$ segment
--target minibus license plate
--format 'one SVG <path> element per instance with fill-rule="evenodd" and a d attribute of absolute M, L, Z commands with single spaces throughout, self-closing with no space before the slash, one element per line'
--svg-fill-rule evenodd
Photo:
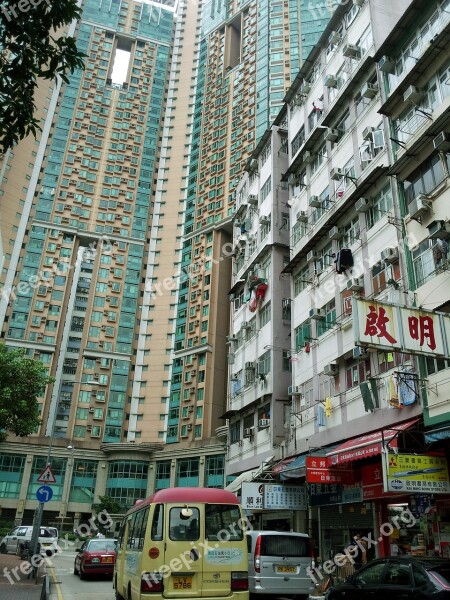
<path fill-rule="evenodd" d="M 296 573 L 296 567 L 294 566 L 277 566 L 276 571 L 279 573 Z"/>
<path fill-rule="evenodd" d="M 192 587 L 192 577 L 190 576 L 174 576 L 173 579 L 173 586 L 174 590 L 191 589 Z"/>

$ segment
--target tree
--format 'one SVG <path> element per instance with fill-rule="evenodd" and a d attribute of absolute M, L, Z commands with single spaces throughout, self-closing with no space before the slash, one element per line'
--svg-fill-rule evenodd
<path fill-rule="evenodd" d="M 34 98 L 38 83 L 38 78 L 56 80 L 59 76 L 63 81 L 68 82 L 67 73 L 83 67 L 84 55 L 78 51 L 74 37 L 66 36 L 63 30 L 75 19 L 81 18 L 81 10 L 76 0 L 2 0 L 0 7 L 0 104 L 2 108 L 0 115 L 0 152 L 5 152 L 29 134 L 35 135 L 40 128 L 39 122 L 34 116 L 36 108 Z"/>
<path fill-rule="evenodd" d="M 98 515 L 103 511 L 109 514 L 114 514 L 123 513 L 124 509 L 120 503 L 119 503 L 113 498 L 109 496 L 99 496 L 99 503 L 91 505 Z"/>
<path fill-rule="evenodd" d="M 5 344 L 1 342 L 0 347 L 0 441 L 5 441 L 8 430 L 21 437 L 30 435 L 40 424 L 38 397 L 43 393 L 46 385 L 54 381 L 48 374 L 43 364 L 37 360 L 26 358 L 24 349 L 8 349 Z"/>

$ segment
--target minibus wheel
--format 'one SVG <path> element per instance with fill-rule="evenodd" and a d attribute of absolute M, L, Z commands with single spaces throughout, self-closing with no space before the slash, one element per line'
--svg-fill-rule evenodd
<path fill-rule="evenodd" d="M 127 600 L 132 600 L 131 589 L 131 584 L 130 581 L 128 585 L 127 596 Z"/>

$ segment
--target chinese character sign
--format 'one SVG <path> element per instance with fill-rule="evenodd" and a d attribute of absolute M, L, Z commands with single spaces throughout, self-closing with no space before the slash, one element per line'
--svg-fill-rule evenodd
<path fill-rule="evenodd" d="M 450 316 L 440 313 L 376 302 L 371 300 L 354 299 L 354 313 L 356 314 L 355 343 L 372 347 L 378 347 L 386 349 L 398 349 L 407 353 L 423 355 L 450 356 Z"/>
<path fill-rule="evenodd" d="M 445 457 L 421 455 L 397 454 L 386 454 L 384 466 L 386 473 L 387 491 L 414 493 L 415 492 L 433 494 L 446 494 L 450 492 L 450 487 L 447 462 Z"/>
<path fill-rule="evenodd" d="M 303 510 L 307 510 L 307 491 L 305 486 L 272 485 L 265 484 L 264 487 L 264 509 L 282 509 Z"/>
<path fill-rule="evenodd" d="M 260 483 L 255 483 L 243 482 L 241 490 L 241 504 L 243 508 L 248 510 L 257 509 L 263 509 L 263 485 Z"/>

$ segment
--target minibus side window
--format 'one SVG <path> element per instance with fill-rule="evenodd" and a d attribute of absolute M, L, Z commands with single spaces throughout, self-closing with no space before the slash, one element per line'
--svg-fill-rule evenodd
<path fill-rule="evenodd" d="M 133 515 L 132 532 L 130 528 L 130 533 L 128 539 L 128 548 L 133 549 L 142 549 L 144 544 L 146 525 L 147 527 L 148 513 L 148 507 L 137 512 Z"/>
<path fill-rule="evenodd" d="M 157 504 L 154 510 L 151 531 L 151 539 L 157 541 L 161 541 L 163 538 L 163 532 L 164 512 L 164 508 L 162 504 Z"/>
<path fill-rule="evenodd" d="M 133 513 L 129 521 L 128 531 L 127 546 L 128 549 L 134 549 L 134 533 L 137 514 L 138 513 Z"/>
<path fill-rule="evenodd" d="M 121 524 L 117 542 L 117 547 L 118 549 L 122 549 L 123 543 L 124 534 L 126 526 L 126 521 L 124 520 Z"/>
<path fill-rule="evenodd" d="M 207 540 L 234 541 L 239 541 L 243 539 L 243 523 L 241 514 L 238 506 L 234 505 L 210 504 L 205 504 L 205 536 Z"/>

